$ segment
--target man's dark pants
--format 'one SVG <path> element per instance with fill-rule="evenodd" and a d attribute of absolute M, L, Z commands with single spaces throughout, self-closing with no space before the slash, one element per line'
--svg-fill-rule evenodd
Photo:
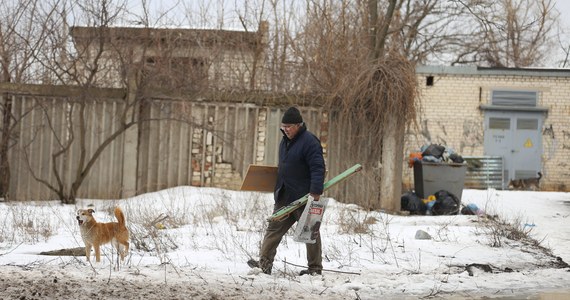
<path fill-rule="evenodd" d="M 304 206 L 297 209 L 282 221 L 273 221 L 268 224 L 262 244 L 260 252 L 260 266 L 263 271 L 270 274 L 272 268 L 274 259 L 276 255 L 277 249 L 283 237 L 287 232 L 300 218 L 304 209 Z M 308 266 L 310 271 L 322 271 L 322 264 L 321 239 L 319 234 L 314 244 L 306 244 Z M 282 190 L 279 194 L 279 198 L 274 207 L 274 213 L 286 205 L 283 199 L 285 198 L 285 194 Z"/>

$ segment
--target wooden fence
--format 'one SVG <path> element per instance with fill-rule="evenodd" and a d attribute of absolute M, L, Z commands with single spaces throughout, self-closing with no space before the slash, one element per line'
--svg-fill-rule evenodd
<path fill-rule="evenodd" d="M 278 144 L 281 138 L 279 127 L 281 116 L 286 106 L 268 107 L 253 103 L 229 103 L 183 100 L 149 99 L 132 111 L 133 117 L 143 121 L 123 131 L 125 110 L 125 91 L 120 89 L 99 89 L 90 91 L 89 102 L 78 98 L 81 91 L 74 88 L 46 86 L 23 86 L 11 87 L 1 86 L 0 91 L 0 100 L 4 108 L 9 108 L 13 118 L 8 149 L 10 171 L 9 200 L 40 200 L 57 199 L 57 195 L 41 182 L 57 186 L 59 176 L 62 183 L 68 188 L 78 175 L 78 167 L 88 161 L 111 136 L 121 131 L 101 152 L 78 191 L 77 198 L 106 199 L 118 199 L 180 185 L 209 186 L 235 189 L 240 187 L 242 177 L 250 164 L 276 165 Z M 305 107 L 301 110 L 310 130 L 319 136 L 328 136 L 327 119 L 321 109 Z M 82 137 L 80 124 L 84 124 L 86 134 Z"/>

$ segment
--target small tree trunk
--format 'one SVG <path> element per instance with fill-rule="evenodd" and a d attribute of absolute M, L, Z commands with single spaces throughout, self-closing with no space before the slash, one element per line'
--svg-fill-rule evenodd
<path fill-rule="evenodd" d="M 381 197 L 380 208 L 389 211 L 401 211 L 400 197 L 401 197 L 403 153 L 402 152 L 404 140 L 404 125 L 402 121 L 397 118 L 395 114 L 386 114 L 387 120 L 383 136 L 382 151 L 382 159 L 381 180 L 380 184 L 381 192 Z"/>
<path fill-rule="evenodd" d="M 9 140 L 11 132 L 10 128 L 11 126 L 11 120 L 10 115 L 12 104 L 12 100 L 10 96 L 4 95 L 4 102 L 3 107 L 4 107 L 2 119 L 2 131 L 0 145 L 0 197 L 7 199 L 9 195 L 10 181 L 10 167 L 8 158 Z"/>

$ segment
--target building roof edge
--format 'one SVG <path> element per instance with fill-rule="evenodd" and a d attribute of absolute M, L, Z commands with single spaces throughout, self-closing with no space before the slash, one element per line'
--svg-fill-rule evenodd
<path fill-rule="evenodd" d="M 546 77 L 570 77 L 570 69 L 548 68 L 498 68 L 488 67 L 466 66 L 447 66 L 425 65 L 418 65 L 416 68 L 416 74 L 428 74 L 451 75 L 484 75 L 507 76 L 523 76 Z"/>

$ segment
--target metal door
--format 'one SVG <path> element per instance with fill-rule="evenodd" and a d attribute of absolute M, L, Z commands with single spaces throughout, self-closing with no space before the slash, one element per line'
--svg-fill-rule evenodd
<path fill-rule="evenodd" d="M 536 177 L 541 168 L 542 143 L 540 127 L 542 129 L 542 114 L 533 112 L 491 111 L 485 113 L 485 126 L 484 145 L 485 155 L 502 156 L 504 164 L 504 188 L 510 179 L 529 178 Z"/>

